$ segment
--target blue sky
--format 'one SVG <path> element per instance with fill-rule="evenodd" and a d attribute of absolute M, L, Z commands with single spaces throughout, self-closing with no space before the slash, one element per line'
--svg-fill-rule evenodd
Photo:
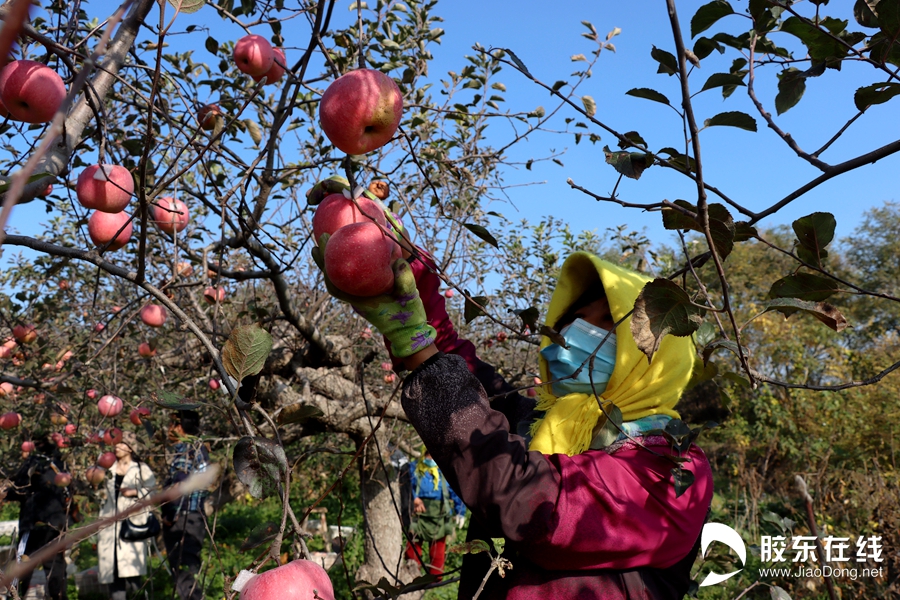
<path fill-rule="evenodd" d="M 597 100 L 597 118 L 618 131 L 639 130 L 651 148 L 684 147 L 681 119 L 668 106 L 624 95 L 629 88 L 651 87 L 667 95 L 676 105 L 679 101 L 677 78 L 656 74 L 656 63 L 650 56 L 652 45 L 675 51 L 664 2 L 591 3 L 575 0 L 556 0 L 552 2 L 489 2 L 470 0 L 442 0 L 433 11 L 445 18 L 443 43 L 431 46 L 435 59 L 430 71 L 435 78 L 461 68 L 474 43 L 512 49 L 536 77 L 549 84 L 570 74 L 580 63 L 570 62 L 572 54 L 589 53 L 594 46 L 579 35 L 585 30 L 581 20 L 591 21 L 602 36 L 617 26 L 623 31 L 614 40 L 616 53 L 604 51 L 591 77 L 579 91 Z M 622 224 L 645 233 L 653 242 L 672 243 L 671 233 L 662 229 L 660 215 L 601 203 L 569 188 L 567 178 L 601 195 L 611 192 L 618 176 L 604 161 L 602 147 L 607 144 L 615 149 L 614 136 L 598 131 L 603 139 L 595 146 L 584 140 L 576 147 L 572 135 L 539 134 L 510 150 L 510 159 L 523 161 L 547 155 L 549 148 L 564 152 L 561 167 L 552 163 L 535 163 L 532 171 L 510 169 L 505 182 L 520 186 L 509 189 L 509 203 L 490 206 L 513 221 L 524 218 L 534 221 L 547 214 L 564 219 L 577 228 L 603 230 Z M 700 133 L 706 180 L 753 210 L 763 209 L 820 173 L 799 159 L 764 124 L 741 87 L 725 102 L 718 90 L 706 91 L 694 100 L 699 121 L 723 111 L 740 110 L 755 116 L 760 130 L 754 133 L 728 127 L 715 127 Z M 830 211 L 838 218 L 838 236 L 847 236 L 858 223 L 864 209 L 896 199 L 898 155 L 830 181 L 762 223 L 763 227 L 784 224 L 813 211 Z M 819 147 L 855 113 L 852 97 L 855 88 L 882 80 L 869 68 L 847 64 L 841 73 L 829 70 L 820 78 L 810 79 L 802 102 L 777 120 L 809 152 Z M 896 118 L 900 98 L 872 108 L 848 130 L 844 140 L 821 157 L 834 164 L 900 137 L 900 119 Z M 681 198 L 696 202 L 695 184 L 670 170 L 654 166 L 638 181 L 624 179 L 618 189 L 620 199 L 641 204 Z M 510 68 L 498 77 L 508 88 L 506 108 L 512 111 L 530 110 L 541 104 L 549 111 L 555 102 L 546 92 Z M 733 51 L 720 58 L 713 53 L 691 77 L 691 90 L 698 90 L 709 75 L 725 71 L 737 54 Z M 777 68 L 772 66 L 758 73 L 757 88 L 761 100 L 772 113 Z M 45 219 L 42 205 L 19 206 L 11 224 L 27 234 L 31 223 Z M 179 16 L 178 30 L 192 23 L 210 26 L 209 7 L 196 14 Z M 683 32 L 690 35 L 689 19 L 702 2 L 679 2 Z M 746 29 L 746 19 L 731 15 L 717 24 L 736 34 Z M 107 1 L 82 6 L 102 19 L 117 5 Z M 334 16 L 337 23 L 354 18 L 349 1 L 340 3 Z M 197 40 L 197 59 L 216 64 L 202 46 L 205 35 L 179 38 Z M 216 38 L 225 39 L 227 28 L 213 15 Z M 850 2 L 825 7 L 828 14 L 850 9 Z M 792 40 L 785 34 L 776 34 L 772 39 L 787 46 Z M 564 108 L 559 118 L 580 116 Z M 732 2 L 735 9 L 742 12 L 747 2 Z M 503 139 L 508 133 L 501 124 L 496 130 Z M 288 53 L 289 62 L 299 56 L 299 49 Z M 269 36 L 267 26 L 253 31 Z M 859 29 L 848 13 L 850 29 Z"/>

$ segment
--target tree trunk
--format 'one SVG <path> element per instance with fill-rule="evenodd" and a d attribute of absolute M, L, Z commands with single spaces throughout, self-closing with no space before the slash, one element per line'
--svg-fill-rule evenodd
<path fill-rule="evenodd" d="M 390 454 L 387 450 L 387 438 L 380 430 L 368 443 L 360 458 L 361 486 L 365 534 L 365 561 L 356 573 L 357 583 L 365 581 L 376 585 L 383 577 L 392 585 L 400 587 L 421 574 L 418 565 L 414 563 L 409 564 L 403 557 L 406 543 L 400 516 L 401 497 L 397 471 L 390 464 Z M 403 595 L 404 600 L 417 600 L 422 597 L 423 591 Z"/>

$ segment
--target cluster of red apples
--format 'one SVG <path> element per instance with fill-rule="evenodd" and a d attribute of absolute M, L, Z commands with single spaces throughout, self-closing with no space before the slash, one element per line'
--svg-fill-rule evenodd
<path fill-rule="evenodd" d="M 403 254 L 394 233 L 390 232 L 383 207 L 372 193 L 370 197 L 360 196 L 354 200 L 348 193 L 328 195 L 318 207 L 313 218 L 314 239 L 318 242 L 323 234 L 330 234 L 324 255 L 325 271 L 332 283 L 343 292 L 357 296 L 371 297 L 388 292 L 394 285 L 392 263 Z M 403 106 L 402 95 L 396 83 L 381 71 L 360 69 L 348 73 L 335 80 L 325 91 L 319 104 L 319 118 L 324 133 L 337 148 L 349 154 L 365 154 L 381 147 L 392 139 L 400 123 Z"/>

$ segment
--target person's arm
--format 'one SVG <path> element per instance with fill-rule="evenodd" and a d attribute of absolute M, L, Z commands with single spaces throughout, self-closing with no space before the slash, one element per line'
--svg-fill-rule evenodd
<path fill-rule="evenodd" d="M 697 481 L 678 499 L 671 481 L 671 462 L 640 449 L 612 455 L 597 450 L 571 457 L 526 451 L 523 439 L 511 433 L 506 418 L 488 404 L 482 385 L 473 377 L 460 357 L 434 353 L 405 379 L 401 405 L 451 485 L 490 537 L 503 537 L 541 567 L 558 569 L 599 568 L 668 567 L 688 554 L 699 534 L 712 493 L 710 469 L 701 451 L 692 451 L 688 465 Z"/>

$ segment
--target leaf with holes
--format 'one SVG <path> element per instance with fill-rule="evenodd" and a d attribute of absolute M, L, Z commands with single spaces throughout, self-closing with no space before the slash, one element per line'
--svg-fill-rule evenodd
<path fill-rule="evenodd" d="M 259 437 L 242 437 L 234 448 L 233 464 L 236 475 L 241 483 L 247 486 L 251 495 L 256 498 L 268 497 L 279 493 L 279 488 L 284 480 L 284 474 L 288 468 L 288 463 L 283 447 L 271 440 Z"/>
<path fill-rule="evenodd" d="M 275 420 L 279 425 L 294 423 L 304 423 L 309 419 L 323 416 L 324 412 L 317 407 L 301 403 L 296 403 L 284 407 L 278 414 Z"/>
<path fill-rule="evenodd" d="M 246 552 L 274 539 L 280 530 L 278 523 L 272 522 L 268 522 L 254 528 L 239 548 L 241 552 Z"/>
<path fill-rule="evenodd" d="M 869 106 L 884 103 L 896 96 L 900 94 L 900 84 L 892 82 L 882 82 L 863 87 L 857 89 L 854 95 L 854 102 L 858 110 L 865 111 Z"/>
<path fill-rule="evenodd" d="M 797 312 L 806 312 L 833 330 L 839 332 L 846 328 L 847 324 L 846 319 L 838 309 L 829 303 L 807 301 L 794 298 L 780 298 L 771 300 L 765 304 L 764 312 L 779 311 L 787 318 Z"/>
<path fill-rule="evenodd" d="M 687 293 L 675 283 L 665 279 L 659 278 L 645 285 L 635 302 L 634 312 L 632 316 L 631 331 L 638 348 L 651 360 L 666 335 L 685 336 L 690 335 L 699 328 L 702 323 L 701 309 L 693 305 Z"/>
<path fill-rule="evenodd" d="M 499 248 L 497 241 L 491 233 L 487 229 L 480 225 L 468 223 L 464 223 L 463 226 L 479 238 L 497 248 Z"/>
<path fill-rule="evenodd" d="M 797 273 L 785 277 L 775 282 L 769 292 L 769 298 L 794 298 L 816 302 L 825 300 L 840 290 L 838 283 L 832 279 L 807 273 Z"/>
<path fill-rule="evenodd" d="M 250 375 L 255 375 L 261 371 L 273 345 L 273 339 L 271 335 L 257 324 L 236 327 L 231 333 L 222 350 L 222 362 L 227 373 L 239 381 Z"/>
<path fill-rule="evenodd" d="M 606 159 L 606 162 L 614 167 L 616 171 L 625 176 L 636 180 L 640 178 L 641 174 L 654 163 L 654 159 L 652 155 L 648 153 L 620 151 L 611 151 L 607 145 L 603 148 Z"/>
<path fill-rule="evenodd" d="M 646 99 L 664 104 L 671 105 L 669 100 L 665 95 L 650 88 L 634 88 L 626 92 L 626 94 L 634 97 Z"/>

